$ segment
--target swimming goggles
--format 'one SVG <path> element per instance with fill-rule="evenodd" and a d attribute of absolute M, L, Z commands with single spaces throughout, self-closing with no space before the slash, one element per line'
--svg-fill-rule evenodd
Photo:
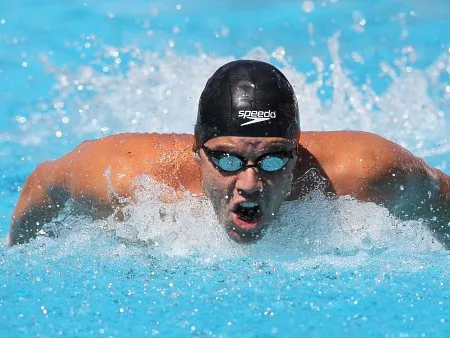
<path fill-rule="evenodd" d="M 275 172 L 281 170 L 293 157 L 292 153 L 286 152 L 280 152 L 265 154 L 256 159 L 255 164 L 248 165 L 248 160 L 238 155 L 224 152 L 211 150 L 204 146 L 202 148 L 209 159 L 219 170 L 230 173 L 237 172 L 252 167 L 256 167 L 266 172 Z"/>

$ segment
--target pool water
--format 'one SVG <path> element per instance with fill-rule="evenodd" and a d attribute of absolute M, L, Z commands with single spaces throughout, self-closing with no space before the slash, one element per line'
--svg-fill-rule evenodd
<path fill-rule="evenodd" d="M 0 238 L 7 236 L 11 214 L 25 179 L 40 162 L 57 158 L 84 140 L 122 132 L 192 132 L 198 98 L 208 77 L 221 65 L 236 58 L 253 58 L 268 61 L 280 67 L 294 86 L 298 96 L 302 130 L 363 130 L 375 132 L 397 142 L 449 175 L 450 171 L 450 38 L 450 7 L 446 1 L 388 0 L 374 2 L 360 0 L 211 2 L 206 0 L 188 1 L 41 1 L 2 2 L 0 14 L 0 95 L 3 109 L 0 118 L 0 194 Z M 449 255 L 420 221 L 402 222 L 392 217 L 383 207 L 342 197 L 329 200 L 316 192 L 301 201 L 286 203 L 265 237 L 255 245 L 239 245 L 229 240 L 215 218 L 209 201 L 187 195 L 183 201 L 166 206 L 153 197 L 162 189 L 174 193 L 146 177 L 138 177 L 138 202 L 126 208 L 128 219 L 120 224 L 111 219 L 96 221 L 71 213 L 70 205 L 49 227 L 60 235 L 58 239 L 40 237 L 30 243 L 10 248 L 0 243 L 0 337 L 35 336 L 171 336 L 320 337 L 324 336 L 447 337 L 450 333 Z"/>

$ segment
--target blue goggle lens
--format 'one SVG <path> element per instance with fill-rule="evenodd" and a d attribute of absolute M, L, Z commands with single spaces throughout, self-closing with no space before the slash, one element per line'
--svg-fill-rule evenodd
<path fill-rule="evenodd" d="M 244 164 L 242 160 L 237 157 L 232 155 L 230 155 L 219 158 L 212 157 L 213 162 L 221 169 L 225 171 L 232 172 L 240 170 L 243 166 Z"/>
<path fill-rule="evenodd" d="M 273 172 L 277 171 L 281 169 L 286 165 L 290 158 L 286 157 L 282 157 L 270 155 L 258 162 L 260 168 L 265 171 L 269 172 Z"/>
<path fill-rule="evenodd" d="M 234 172 L 238 171 L 247 166 L 244 160 L 234 155 L 224 153 L 220 156 L 210 154 L 210 158 L 213 163 L 221 170 L 228 172 Z M 267 155 L 261 159 L 256 162 L 256 166 L 264 171 L 269 172 L 275 172 L 282 169 L 288 162 L 291 157 L 284 155 Z"/>

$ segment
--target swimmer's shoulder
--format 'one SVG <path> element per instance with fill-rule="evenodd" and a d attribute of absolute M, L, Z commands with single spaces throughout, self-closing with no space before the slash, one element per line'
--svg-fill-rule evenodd
<path fill-rule="evenodd" d="M 192 155 L 192 148 L 193 136 L 188 134 L 125 133 L 121 133 L 94 140 L 85 141 L 73 150 L 60 158 L 51 162 L 51 166 L 57 170 L 64 179 L 59 180 L 65 182 L 65 186 L 70 186 L 73 194 L 80 194 L 85 193 L 87 189 L 95 195 L 99 195 L 108 189 L 108 181 L 116 191 L 124 195 L 130 195 L 135 177 L 142 174 L 151 176 L 157 181 L 176 188 L 184 185 L 190 190 L 191 186 L 197 187 L 198 183 L 193 181 L 199 177 L 198 170 Z"/>
<path fill-rule="evenodd" d="M 84 141 L 79 146 L 74 149 L 73 153 L 80 153 L 101 150 L 105 151 L 118 152 L 126 150 L 128 151 L 130 147 L 139 150 L 143 148 L 150 149 L 169 146 L 171 147 L 165 151 L 169 151 L 173 148 L 188 146 L 192 147 L 193 135 L 189 134 L 173 134 L 151 133 L 117 133 L 119 134 L 112 135 L 97 139 Z"/>
<path fill-rule="evenodd" d="M 330 132 L 304 132 L 301 136 L 300 143 L 305 153 L 313 159 L 310 163 L 315 163 L 320 166 L 331 182 L 336 193 L 340 195 L 349 195 L 363 199 L 372 183 L 386 176 L 403 165 L 411 163 L 414 156 L 407 150 L 383 137 L 373 133 L 357 131 L 332 131 Z"/>
<path fill-rule="evenodd" d="M 108 161 L 109 162 L 131 162 L 136 162 L 139 158 L 143 158 L 159 156 L 163 153 L 169 154 L 173 152 L 188 151 L 192 148 L 193 136 L 188 134 L 169 134 L 147 133 L 121 133 L 97 139 L 84 141 L 80 145 L 57 160 L 61 162 L 74 162 L 80 165 L 87 165 L 91 166 L 94 162 Z"/>
<path fill-rule="evenodd" d="M 370 132 L 360 131 L 327 131 L 325 132 L 303 132 L 300 139 L 300 145 L 324 163 L 330 162 L 334 164 L 338 162 L 375 159 L 379 161 L 392 161 L 397 154 L 407 151 L 397 144 L 379 135 Z"/>

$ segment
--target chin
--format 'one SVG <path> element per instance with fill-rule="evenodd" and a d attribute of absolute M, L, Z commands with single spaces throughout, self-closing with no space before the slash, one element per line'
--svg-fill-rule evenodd
<path fill-rule="evenodd" d="M 230 238 L 239 243 L 245 243 L 249 244 L 254 243 L 261 239 L 264 235 L 264 226 L 259 226 L 251 230 L 246 230 L 241 228 L 237 226 L 232 222 L 225 225 L 226 231 Z"/>

